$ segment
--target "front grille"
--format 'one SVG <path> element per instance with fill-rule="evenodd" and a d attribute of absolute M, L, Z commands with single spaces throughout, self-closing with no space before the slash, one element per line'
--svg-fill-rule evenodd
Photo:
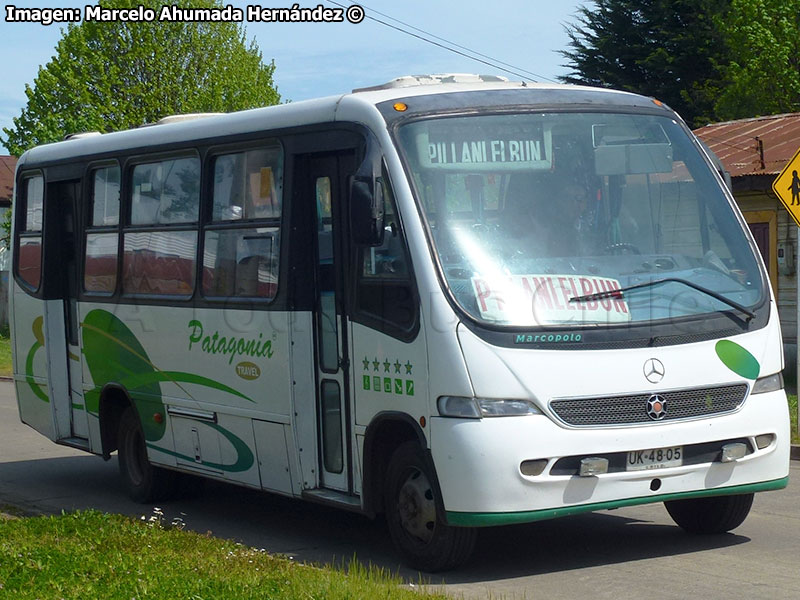
<path fill-rule="evenodd" d="M 661 392 L 656 393 L 665 402 L 666 414 L 661 420 L 654 420 L 648 415 L 647 402 L 654 394 L 647 393 L 631 395 L 591 398 L 572 398 L 552 400 L 550 404 L 551 411 L 562 421 L 569 426 L 584 427 L 639 424 L 644 423 L 665 422 L 723 414 L 737 410 L 744 402 L 748 388 L 746 384 L 731 385 L 715 387 Z"/>

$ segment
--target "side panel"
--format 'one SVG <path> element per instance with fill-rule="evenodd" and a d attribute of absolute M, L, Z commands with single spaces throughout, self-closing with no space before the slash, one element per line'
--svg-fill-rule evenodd
<path fill-rule="evenodd" d="M 103 386 L 112 383 L 128 391 L 135 403 L 142 421 L 150 460 L 156 464 L 184 468 L 252 486 L 260 486 L 259 468 L 257 464 L 253 418 L 282 425 L 290 423 L 291 399 L 291 375 L 289 367 L 288 314 L 253 310 L 222 310 L 148 306 L 94 304 L 81 307 L 81 323 L 84 357 L 84 387 L 90 418 L 99 419 L 99 396 Z"/>
<path fill-rule="evenodd" d="M 429 369 L 424 335 L 419 335 L 412 342 L 404 342 L 358 323 L 351 324 L 353 352 L 353 371 L 356 411 L 355 424 L 367 426 L 377 414 L 387 411 L 398 411 L 406 413 L 416 420 L 428 415 Z"/>
<path fill-rule="evenodd" d="M 276 423 L 271 423 L 263 421 L 253 421 L 253 428 L 255 436 L 258 462 L 261 481 L 261 486 L 265 489 L 286 494 L 292 494 L 292 476 L 290 470 L 287 448 L 291 448 L 289 437 L 290 432 L 288 426 Z"/>
<path fill-rule="evenodd" d="M 67 345 L 64 315 L 64 301 L 60 300 L 47 300 L 43 302 L 44 314 L 44 328 L 45 346 L 44 350 L 47 357 L 48 383 L 49 395 L 51 399 L 56 439 L 60 439 L 72 437 L 72 407 L 68 366 L 67 359 Z"/>
<path fill-rule="evenodd" d="M 28 295 L 12 279 L 12 335 L 14 355 L 14 378 L 21 420 L 50 439 L 55 440 L 55 430 L 48 386 L 47 355 L 45 348 L 44 319 L 44 302 Z"/>
<path fill-rule="evenodd" d="M 293 313 L 291 323 L 291 360 L 293 395 L 293 446 L 290 446 L 290 457 L 295 465 L 293 479 L 295 492 L 299 493 L 304 489 L 311 489 L 317 487 L 318 477 L 317 431 L 316 418 L 310 418 L 316 414 L 316 387 L 313 335 L 313 313 L 304 311 Z"/>

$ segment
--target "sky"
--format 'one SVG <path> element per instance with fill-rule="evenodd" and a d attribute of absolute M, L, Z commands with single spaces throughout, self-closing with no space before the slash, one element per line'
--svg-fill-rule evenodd
<path fill-rule="evenodd" d="M 519 81 L 521 70 L 529 81 L 537 79 L 527 73 L 535 73 L 540 81 L 552 81 L 568 72 L 558 51 L 567 48 L 568 40 L 564 25 L 575 23 L 576 8 L 590 1 L 495 0 L 491 2 L 472 0 L 447 1 L 443 0 L 367 0 L 359 2 L 368 16 L 359 23 L 274 23 L 243 21 L 248 39 L 255 39 L 266 61 L 275 60 L 274 80 L 282 99 L 294 101 L 348 92 L 354 88 L 379 84 L 403 75 L 439 73 L 474 73 L 497 74 Z M 62 24 L 45 26 L 37 23 L 6 22 L 7 8 L 11 3 L 18 8 L 82 8 L 88 3 L 80 0 L 18 0 L 3 3 L 3 19 L 0 23 L 0 54 L 3 58 L 0 74 L 0 129 L 10 126 L 26 104 L 25 85 L 32 85 L 39 69 L 49 61 L 61 36 Z M 441 48 L 377 22 L 373 18 L 442 43 L 435 36 L 490 57 L 487 61 L 499 66 L 486 65 Z M 265 8 L 291 7 L 295 2 L 280 0 L 253 1 L 223 0 L 223 4 L 238 8 L 256 4 Z M 327 7 L 336 8 L 330 0 L 298 0 L 301 8 L 314 8 L 320 3 Z M 500 62 L 516 67 L 517 76 L 501 70 Z M 343 5 L 351 4 L 351 0 L 336 0 Z M 0 145 L 0 155 L 8 152 Z"/>

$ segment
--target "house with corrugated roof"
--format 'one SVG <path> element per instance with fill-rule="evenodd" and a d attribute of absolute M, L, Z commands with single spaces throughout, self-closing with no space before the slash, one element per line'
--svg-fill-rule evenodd
<path fill-rule="evenodd" d="M 15 156 L 0 156 L 0 221 L 2 218 L 2 214 L 6 210 L 10 208 L 13 194 L 14 176 L 17 160 Z"/>
<path fill-rule="evenodd" d="M 797 302 L 798 292 L 797 269 L 798 252 L 797 243 L 797 227 L 789 214 L 772 190 L 772 183 L 800 148 L 800 112 L 738 120 L 708 125 L 695 130 L 695 134 L 717 155 L 730 175 L 733 194 L 751 230 L 764 259 L 777 301 L 786 352 L 786 365 L 791 368 L 796 364 L 797 340 Z"/>
<path fill-rule="evenodd" d="M 6 212 L 11 210 L 13 194 L 15 170 L 17 162 L 17 158 L 13 156 L 0 156 L 0 224 L 4 220 Z M 5 245 L 0 241 L 0 327 L 6 326 L 8 322 L 7 303 L 8 285 L 9 254 L 5 249 Z"/>

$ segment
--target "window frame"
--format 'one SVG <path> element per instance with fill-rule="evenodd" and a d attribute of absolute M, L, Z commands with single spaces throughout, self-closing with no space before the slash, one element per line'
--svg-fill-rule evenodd
<path fill-rule="evenodd" d="M 81 293 L 94 298 L 109 298 L 114 296 L 119 290 L 121 286 L 122 224 L 125 204 L 124 200 L 126 189 L 124 175 L 125 171 L 119 159 L 110 159 L 87 163 L 82 180 L 86 182 L 84 186 L 84 201 L 82 205 L 86 207 L 86 214 L 82 220 L 81 243 L 80 285 Z M 117 242 L 115 283 L 114 288 L 110 293 L 86 289 L 86 265 L 88 242 L 88 237 L 92 234 L 116 234 Z M 119 210 L 117 223 L 113 225 L 96 225 L 92 224 L 94 213 L 94 173 L 98 170 L 115 166 L 120 171 Z"/>
<path fill-rule="evenodd" d="M 351 294 L 352 300 L 350 313 L 352 321 L 359 323 L 405 342 L 410 342 L 417 338 L 420 328 L 420 300 L 417 282 L 403 219 L 386 162 L 382 160 L 381 176 L 384 186 L 384 202 L 389 202 L 392 206 L 394 215 L 399 228 L 397 234 L 405 257 L 406 273 L 403 277 L 366 277 L 363 272 L 364 254 L 373 249 L 369 246 L 361 246 L 351 242 L 352 252 L 352 269 Z M 403 326 L 397 322 L 364 310 L 360 305 L 360 297 L 370 294 L 363 289 L 364 283 L 369 288 L 375 289 L 407 287 L 413 304 L 413 317 L 408 326 Z"/>
<path fill-rule="evenodd" d="M 43 276 L 46 214 L 46 199 L 47 181 L 44 171 L 40 169 L 33 169 L 20 172 L 17 179 L 18 190 L 14 215 L 13 272 L 14 278 L 18 285 L 31 295 L 37 295 L 42 291 Z M 23 239 L 33 239 L 38 237 L 40 250 L 39 257 L 39 278 L 38 283 L 35 288 L 21 276 L 19 269 L 20 249 Z M 27 182 L 39 176 L 42 181 L 42 209 L 41 228 L 37 230 L 26 230 L 27 222 L 28 196 Z"/>
<path fill-rule="evenodd" d="M 254 305 L 272 305 L 280 295 L 282 283 L 281 268 L 283 260 L 282 235 L 286 219 L 287 183 L 286 179 L 287 167 L 287 155 L 284 138 L 272 136 L 238 143 L 215 146 L 207 151 L 204 162 L 205 170 L 202 189 L 207 193 L 201 203 L 201 215 L 198 233 L 198 279 L 195 286 L 198 295 L 206 302 L 213 304 L 237 305 L 241 304 Z M 256 228 L 268 228 L 277 230 L 277 236 L 274 236 L 273 252 L 277 252 L 275 292 L 272 296 L 215 295 L 205 292 L 205 256 L 206 234 L 210 232 L 238 231 L 251 230 Z M 220 157 L 276 147 L 280 150 L 281 161 L 279 173 L 273 171 L 273 177 L 280 182 L 280 215 L 271 217 L 249 218 L 213 221 L 214 204 L 215 162 Z"/>
<path fill-rule="evenodd" d="M 124 166 L 121 183 L 120 236 L 118 251 L 118 274 L 117 289 L 123 299 L 151 299 L 184 304 L 192 301 L 197 294 L 198 284 L 198 259 L 202 250 L 199 237 L 203 214 L 204 194 L 204 160 L 197 146 L 191 146 L 168 152 L 157 152 L 129 157 Z M 194 257 L 192 268 L 193 279 L 191 292 L 187 294 L 143 293 L 131 292 L 125 287 L 125 239 L 127 234 L 139 233 L 178 232 L 189 231 L 195 233 Z M 197 219 L 192 222 L 140 224 L 132 224 L 133 196 L 133 172 L 136 167 L 145 164 L 155 164 L 170 160 L 180 160 L 178 159 L 191 158 L 197 160 L 199 168 L 198 189 L 198 204 Z"/>

